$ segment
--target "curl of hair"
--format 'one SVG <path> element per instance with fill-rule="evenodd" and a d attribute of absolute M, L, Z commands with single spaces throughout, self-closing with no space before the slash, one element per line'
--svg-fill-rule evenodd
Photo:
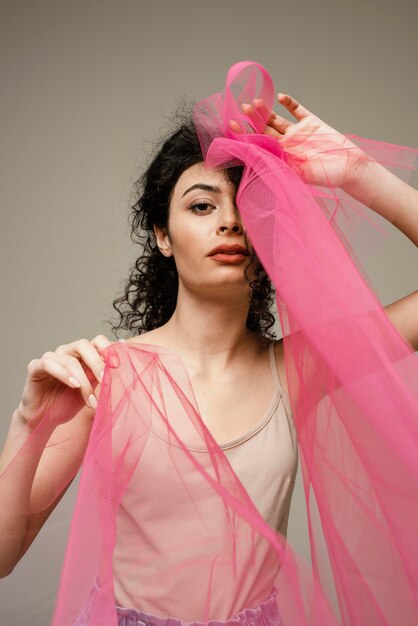
<path fill-rule="evenodd" d="M 131 229 L 130 238 L 141 245 L 142 250 L 124 284 L 122 294 L 113 301 L 113 307 L 119 314 L 118 324 L 110 325 L 117 338 L 119 330 L 128 330 L 130 335 L 141 334 L 161 326 L 169 320 L 175 310 L 178 290 L 178 274 L 173 256 L 165 257 L 158 248 L 153 226 L 155 224 L 165 229 L 169 234 L 169 205 L 174 187 L 181 174 L 188 168 L 204 160 L 190 111 L 185 113 L 183 108 L 182 120 L 176 131 L 160 141 L 157 145 L 157 151 L 145 171 L 134 183 L 135 202 L 131 207 L 132 211 L 128 219 Z M 250 304 L 246 324 L 247 329 L 254 332 L 261 339 L 276 339 L 275 333 L 270 331 L 275 322 L 275 318 L 270 309 L 274 303 L 274 286 L 253 250 L 243 272 L 250 285 Z M 243 166 L 236 166 L 227 169 L 228 176 L 237 189 L 242 176 Z M 250 264 L 254 264 L 254 280 L 250 280 L 247 274 Z"/>

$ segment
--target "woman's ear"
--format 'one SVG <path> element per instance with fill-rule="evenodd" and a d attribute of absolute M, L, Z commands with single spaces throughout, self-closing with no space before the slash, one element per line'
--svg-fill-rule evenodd
<path fill-rule="evenodd" d="M 157 245 L 161 253 L 165 256 L 169 257 L 173 254 L 170 240 L 168 235 L 165 229 L 153 223 L 153 227 L 157 242 Z"/>

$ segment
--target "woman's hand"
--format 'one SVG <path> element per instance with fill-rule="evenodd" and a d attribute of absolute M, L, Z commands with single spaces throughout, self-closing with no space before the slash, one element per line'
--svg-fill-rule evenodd
<path fill-rule="evenodd" d="M 367 167 L 369 157 L 346 137 L 325 123 L 289 95 L 278 93 L 277 99 L 295 118 L 298 122 L 292 122 L 277 114 L 266 106 L 263 100 L 259 99 L 254 100 L 252 104 L 242 104 L 242 110 L 250 121 L 256 122 L 255 127 L 260 124 L 260 117 L 268 122 L 263 134 L 269 135 L 278 140 L 284 151 L 290 156 L 289 165 L 294 168 L 306 183 L 319 186 L 347 188 L 363 176 L 363 172 Z M 228 124 L 235 133 L 244 132 L 239 123 L 232 119 Z"/>
<path fill-rule="evenodd" d="M 90 341 L 86 339 L 80 339 L 68 344 L 59 346 L 55 351 L 47 351 L 41 357 L 31 360 L 27 367 L 28 372 L 20 403 L 17 409 L 17 413 L 21 421 L 31 429 L 35 428 L 51 408 L 50 419 L 54 426 L 69 421 L 85 405 L 89 406 L 93 413 L 97 403 L 94 389 L 100 384 L 104 366 L 104 359 L 99 352 L 112 343 L 103 335 L 99 335 Z M 61 396 L 67 389 L 74 389 L 73 393 L 67 393 L 64 402 Z"/>

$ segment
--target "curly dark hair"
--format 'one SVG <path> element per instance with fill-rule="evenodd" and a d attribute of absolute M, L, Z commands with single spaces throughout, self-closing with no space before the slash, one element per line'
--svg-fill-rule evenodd
<path fill-rule="evenodd" d="M 144 172 L 134 184 L 135 202 L 131 207 L 132 211 L 128 220 L 131 227 L 131 239 L 142 246 L 142 252 L 135 262 L 129 277 L 125 282 L 122 295 L 113 301 L 113 307 L 119 314 L 119 324 L 112 324 L 112 330 L 118 338 L 118 330 L 125 329 L 132 333 L 140 334 L 159 327 L 168 321 L 175 310 L 178 290 L 178 275 L 173 255 L 167 258 L 159 251 L 153 227 L 153 223 L 167 230 L 168 226 L 169 206 L 173 189 L 181 174 L 188 168 L 203 161 L 199 140 L 191 114 L 183 112 L 182 120 L 176 131 L 171 133 L 157 144 L 157 152 Z M 270 331 L 275 322 L 275 318 L 270 309 L 274 302 L 274 286 L 255 253 L 250 245 L 250 259 L 244 270 L 244 275 L 250 285 L 250 306 L 245 326 L 261 339 L 276 339 L 275 333 Z M 238 188 L 242 176 L 243 166 L 235 166 L 226 169 L 229 180 Z M 254 281 L 250 280 L 247 275 L 248 269 L 254 263 Z"/>

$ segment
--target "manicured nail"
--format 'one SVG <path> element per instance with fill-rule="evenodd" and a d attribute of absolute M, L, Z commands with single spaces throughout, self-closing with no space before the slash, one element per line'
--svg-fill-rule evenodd
<path fill-rule="evenodd" d="M 92 394 L 90 394 L 88 398 L 88 401 L 90 405 L 92 408 L 96 408 L 97 406 L 97 401 L 96 397 Z"/>
<path fill-rule="evenodd" d="M 70 384 L 74 387 L 78 388 L 82 385 L 81 384 L 77 379 L 72 376 L 70 376 L 69 379 Z"/>

